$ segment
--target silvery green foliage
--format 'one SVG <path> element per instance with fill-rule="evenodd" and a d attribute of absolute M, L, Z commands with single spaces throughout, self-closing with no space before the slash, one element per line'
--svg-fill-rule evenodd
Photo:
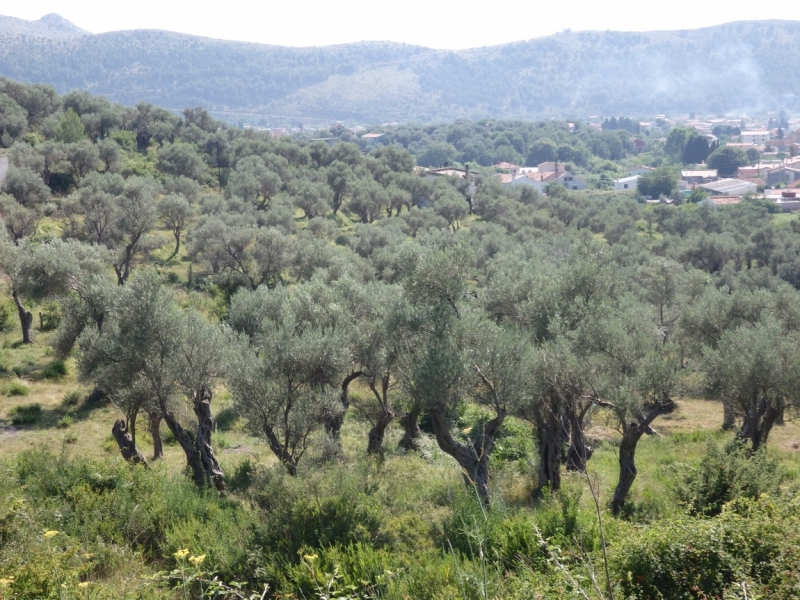
<path fill-rule="evenodd" d="M 316 295 L 320 290 L 304 284 L 291 291 L 282 288 L 271 291 L 261 288 L 253 292 L 241 291 L 232 300 L 230 315 L 231 324 L 244 335 L 230 359 L 228 384 L 238 409 L 245 416 L 253 433 L 266 437 L 272 450 L 290 473 L 295 474 L 298 462 L 307 450 L 312 434 L 320 427 L 323 414 L 335 409 L 338 401 L 338 385 L 350 359 L 347 335 L 337 305 L 331 302 L 329 294 Z"/>

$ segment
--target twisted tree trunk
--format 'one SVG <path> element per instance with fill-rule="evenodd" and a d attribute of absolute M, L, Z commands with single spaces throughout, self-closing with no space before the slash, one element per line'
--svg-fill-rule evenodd
<path fill-rule="evenodd" d="M 223 491 L 225 487 L 225 477 L 214 454 L 211 442 L 211 437 L 213 429 L 210 407 L 212 396 L 211 389 L 205 385 L 195 393 L 193 400 L 193 408 L 198 420 L 198 429 L 196 439 L 196 444 L 200 457 L 200 461 L 204 476 L 205 485 L 212 485 L 219 491 Z"/>
<path fill-rule="evenodd" d="M 135 464 L 142 464 L 147 465 L 147 461 L 143 455 L 138 449 L 129 433 L 125 420 L 119 418 L 115 423 L 112 429 L 112 434 L 120 449 L 121 454 L 124 459 Z"/>
<path fill-rule="evenodd" d="M 637 475 L 637 471 L 635 463 L 635 453 L 637 445 L 642 436 L 650 430 L 650 423 L 658 416 L 674 408 L 674 402 L 667 396 L 666 401 L 655 404 L 639 422 L 632 422 L 628 424 L 622 423 L 623 435 L 619 451 L 619 463 L 620 467 L 618 483 L 611 502 L 612 513 L 617 516 L 624 507 L 627 496 Z"/>
<path fill-rule="evenodd" d="M 341 390 L 340 399 L 343 410 L 335 412 L 330 412 L 323 415 L 323 420 L 326 432 L 333 440 L 338 441 L 340 437 L 340 432 L 346 412 L 349 408 L 349 386 L 352 382 L 363 374 L 361 371 L 352 371 L 343 381 L 341 385 Z"/>
<path fill-rule="evenodd" d="M 581 473 L 585 472 L 587 462 L 593 454 L 593 449 L 585 443 L 584 426 L 583 420 L 588 410 L 588 405 L 584 410 L 580 411 L 570 409 L 567 416 L 570 427 L 570 444 L 567 456 L 567 470 L 576 471 Z"/>
<path fill-rule="evenodd" d="M 734 409 L 731 402 L 727 401 L 723 401 L 723 418 L 722 431 L 728 431 L 734 429 L 736 424 L 735 414 Z"/>
<path fill-rule="evenodd" d="M 31 330 L 33 322 L 33 314 L 24 307 L 20 300 L 16 289 L 12 289 L 12 297 L 17 308 L 22 330 L 22 342 L 25 344 L 32 344 Z"/>
<path fill-rule="evenodd" d="M 385 435 L 385 431 L 394 418 L 394 413 L 387 408 L 383 408 L 376 419 L 375 423 L 368 433 L 368 439 L 367 454 L 372 455 L 376 454 L 383 455 L 383 443 Z"/>
<path fill-rule="evenodd" d="M 148 429 L 153 441 L 153 461 L 163 457 L 163 448 L 162 439 L 160 435 L 160 424 L 163 418 L 159 411 L 153 411 L 148 413 Z"/>
<path fill-rule="evenodd" d="M 388 397 L 390 385 L 390 374 L 387 369 L 380 381 L 381 387 L 379 391 L 376 385 L 376 377 L 373 375 L 370 379 L 369 386 L 378 404 L 380 410 L 373 426 L 369 432 L 368 437 L 367 455 L 379 454 L 383 456 L 383 442 L 386 429 L 395 417 L 395 413 L 390 408 Z"/>
<path fill-rule="evenodd" d="M 421 435 L 421 431 L 418 423 L 421 412 L 421 407 L 415 406 L 399 420 L 404 429 L 404 434 L 398 444 L 398 447 L 407 450 L 411 450 L 415 448 L 417 441 Z"/>
<path fill-rule="evenodd" d="M 762 446 L 766 445 L 769 434 L 779 416 L 779 412 L 777 408 L 768 403 L 767 398 L 762 398 L 760 402 L 754 400 L 751 404 L 749 409 L 745 415 L 738 436 L 750 442 L 752 451 L 758 451 Z"/>
<path fill-rule="evenodd" d="M 539 464 L 536 494 L 541 494 L 545 487 L 549 487 L 550 493 L 559 490 L 561 486 L 561 480 L 560 471 L 562 451 L 562 432 L 563 428 L 560 416 L 553 410 L 548 409 L 546 414 L 542 415 L 540 411 L 536 410 L 535 417 L 539 442 Z"/>
<path fill-rule="evenodd" d="M 165 403 L 161 400 L 160 407 L 163 418 L 174 437 L 182 447 L 186 456 L 187 464 L 192 473 L 192 479 L 198 487 L 213 487 L 222 492 L 225 487 L 224 474 L 220 468 L 211 448 L 211 436 L 212 424 L 210 413 L 211 391 L 207 386 L 203 386 L 193 397 L 194 411 L 198 419 L 198 430 L 196 436 L 192 435 L 182 427 L 171 411 L 167 410 Z"/>
<path fill-rule="evenodd" d="M 450 421 L 447 415 L 447 408 L 442 404 L 438 404 L 429 411 L 431 418 L 435 436 L 440 449 L 454 458 L 461 467 L 465 483 L 469 489 L 473 487 L 483 502 L 489 504 L 491 497 L 489 471 L 489 457 L 494 445 L 494 436 L 504 421 L 506 414 L 505 410 L 498 410 L 495 418 L 485 424 L 472 444 L 460 443 L 453 438 L 450 432 Z"/>

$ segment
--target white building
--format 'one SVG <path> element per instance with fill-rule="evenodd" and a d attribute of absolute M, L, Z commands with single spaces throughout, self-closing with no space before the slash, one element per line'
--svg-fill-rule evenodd
<path fill-rule="evenodd" d="M 771 137 L 769 130 L 750 130 L 741 132 L 741 142 L 747 144 L 763 145 L 770 141 Z"/>
<path fill-rule="evenodd" d="M 614 180 L 614 187 L 615 191 L 635 191 L 637 188 L 637 183 L 640 175 L 634 175 L 632 176 L 626 177 Z"/>
<path fill-rule="evenodd" d="M 735 179 L 719 179 L 721 180 L 699 185 L 700 188 L 710 191 L 714 196 L 739 197 L 749 194 L 753 194 L 757 193 L 757 184 L 752 182 Z"/>
<path fill-rule="evenodd" d="M 656 169 L 652 167 L 646 166 L 640 166 L 628 169 L 624 172 L 629 176 L 638 176 L 647 174 L 656 171 Z"/>
<path fill-rule="evenodd" d="M 559 184 L 572 191 L 581 191 L 587 189 L 587 185 L 584 180 L 567 171 L 551 171 L 549 172 L 528 172 L 522 175 L 515 177 L 511 175 L 504 174 L 500 175 L 500 180 L 503 185 L 509 185 L 513 186 L 522 185 L 526 185 L 532 187 L 540 194 L 544 194 L 550 184 Z"/>

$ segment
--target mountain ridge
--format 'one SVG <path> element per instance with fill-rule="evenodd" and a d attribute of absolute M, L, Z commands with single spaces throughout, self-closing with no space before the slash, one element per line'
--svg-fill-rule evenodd
<path fill-rule="evenodd" d="M 209 38 L 158 30 L 133 30 L 53 39 L 0 33 L 0 76 L 49 84 L 61 92 L 83 88 L 129 105 L 142 100 L 177 109 L 200 104 L 224 118 L 268 125 L 288 120 L 377 122 L 496 118 L 580 117 L 591 114 L 619 114 L 640 115 L 692 111 L 718 113 L 742 110 L 800 110 L 800 21 L 739 21 L 695 30 L 647 32 L 586 31 L 568 32 L 501 45 L 459 50 L 441 50 L 393 42 L 362 42 L 311 47 L 289 47 Z"/>

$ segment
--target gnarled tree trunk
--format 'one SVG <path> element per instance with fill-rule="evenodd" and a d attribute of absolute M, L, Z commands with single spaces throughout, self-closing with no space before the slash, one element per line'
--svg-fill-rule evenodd
<path fill-rule="evenodd" d="M 342 407 L 341 411 L 327 413 L 323 416 L 323 420 L 326 432 L 331 439 L 338 441 L 340 436 L 341 429 L 346 412 L 349 408 L 349 386 L 352 382 L 363 374 L 361 371 L 353 371 L 344 379 L 341 385 L 341 390 L 340 399 Z"/>
<path fill-rule="evenodd" d="M 722 430 L 727 431 L 731 430 L 735 428 L 736 422 L 734 409 L 732 405 L 729 401 L 723 401 L 723 419 Z"/>
<path fill-rule="evenodd" d="M 567 456 L 567 469 L 583 473 L 586 469 L 586 464 L 593 454 L 593 450 L 590 446 L 586 444 L 584 432 L 584 425 L 583 421 L 589 406 L 580 412 L 573 409 L 568 410 L 567 418 L 570 426 L 570 444 Z"/>
<path fill-rule="evenodd" d="M 474 487 L 477 493 L 483 502 L 488 504 L 491 499 L 489 472 L 489 457 L 494 445 L 494 436 L 504 421 L 506 414 L 506 410 L 499 410 L 495 418 L 485 424 L 475 440 L 471 445 L 460 443 L 453 438 L 450 432 L 450 421 L 447 416 L 447 408 L 442 403 L 433 407 L 429 412 L 431 417 L 435 436 L 440 449 L 454 458 L 462 469 L 464 480 L 468 488 Z"/>
<path fill-rule="evenodd" d="M 546 486 L 552 492 L 559 490 L 561 486 L 561 480 L 560 471 L 562 451 L 562 424 L 560 416 L 554 410 L 549 410 L 543 415 L 538 409 L 535 414 L 535 418 L 539 443 L 539 462 L 538 477 L 536 493 L 540 494 Z"/>
<path fill-rule="evenodd" d="M 124 459 L 135 464 L 142 464 L 147 465 L 146 459 L 136 446 L 129 432 L 125 420 L 119 418 L 115 423 L 112 429 L 112 434 L 116 441 L 120 449 L 121 454 Z"/>
<path fill-rule="evenodd" d="M 619 451 L 619 463 L 620 467 L 618 483 L 611 501 L 611 507 L 613 515 L 618 515 L 624 507 L 627 496 L 637 475 L 637 471 L 635 463 L 635 453 L 638 442 L 644 434 L 650 430 L 650 425 L 655 418 L 661 414 L 674 409 L 674 402 L 667 396 L 664 401 L 654 405 L 639 422 L 632 422 L 628 424 L 622 423 L 623 435 Z"/>
<path fill-rule="evenodd" d="M 414 449 L 417 442 L 421 435 L 421 431 L 419 427 L 419 419 L 421 412 L 421 407 L 415 406 L 400 419 L 400 424 L 403 426 L 404 434 L 398 444 L 398 447 L 406 450 L 410 450 Z"/>
<path fill-rule="evenodd" d="M 385 431 L 394 418 L 394 413 L 388 409 L 383 409 L 378 415 L 374 424 L 368 434 L 368 439 L 367 454 L 372 455 L 377 454 L 382 455 L 384 451 L 383 446 Z"/>
<path fill-rule="evenodd" d="M 766 398 L 762 398 L 761 401 L 752 401 L 750 408 L 744 416 L 743 422 L 741 428 L 738 433 L 739 437 L 750 442 L 752 450 L 756 451 L 767 443 L 768 436 L 778 417 L 779 413 L 778 409 L 767 402 Z"/>
<path fill-rule="evenodd" d="M 23 306 L 19 298 L 17 291 L 14 289 L 12 292 L 12 297 L 17 308 L 22 330 L 22 342 L 25 344 L 32 344 L 31 330 L 33 322 L 33 314 Z"/>
<path fill-rule="evenodd" d="M 212 395 L 211 389 L 205 385 L 195 393 L 193 400 L 193 408 L 198 420 L 198 429 L 196 439 L 196 446 L 200 456 L 200 460 L 204 475 L 205 485 L 212 485 L 221 492 L 225 489 L 225 477 L 214 454 L 211 442 L 211 437 L 213 429 L 210 407 Z"/>
<path fill-rule="evenodd" d="M 153 441 L 153 461 L 163 457 L 163 448 L 162 439 L 160 433 L 160 424 L 163 419 L 159 411 L 153 411 L 148 413 L 148 429 Z"/>

